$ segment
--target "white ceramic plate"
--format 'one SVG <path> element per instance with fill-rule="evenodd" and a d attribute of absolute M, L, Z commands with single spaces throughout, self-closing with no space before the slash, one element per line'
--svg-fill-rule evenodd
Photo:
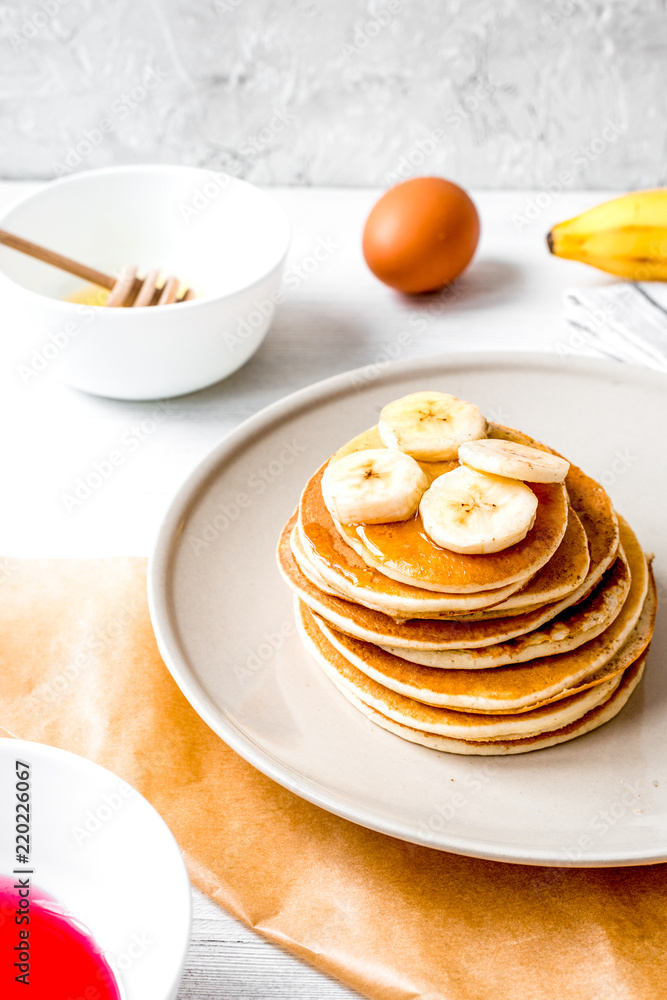
<path fill-rule="evenodd" d="M 645 679 L 618 718 L 591 734 L 553 748 L 503 759 L 448 755 L 411 744 L 376 727 L 348 704 L 302 649 L 293 625 L 292 597 L 274 565 L 278 532 L 294 509 L 306 479 L 341 444 L 376 421 L 379 410 L 386 401 L 422 387 L 440 389 L 477 402 L 490 419 L 516 427 L 560 450 L 606 486 L 619 510 L 630 520 L 646 549 L 653 552 L 660 589 L 667 565 L 667 533 L 664 527 L 667 465 L 661 456 L 667 416 L 667 380 L 658 374 L 612 362 L 566 357 L 504 353 L 492 355 L 452 355 L 348 373 L 307 388 L 262 411 L 231 434 L 190 477 L 173 502 L 161 530 L 148 574 L 151 610 L 161 652 L 184 694 L 208 725 L 254 766 L 302 797 L 362 825 L 410 841 L 458 853 L 506 861 L 585 866 L 635 864 L 667 860 L 667 679 L 661 669 L 666 636 L 660 617 Z"/>
<path fill-rule="evenodd" d="M 191 888 L 181 853 L 170 831 L 155 809 L 136 791 L 111 772 L 79 756 L 42 744 L 3 738 L 0 742 L 0 875 L 9 875 L 15 868 L 16 759 L 30 764 L 31 845 L 30 864 L 33 885 L 54 898 L 90 931 L 117 975 L 125 1000 L 173 1000 L 176 996 L 189 942 L 191 915 Z"/>

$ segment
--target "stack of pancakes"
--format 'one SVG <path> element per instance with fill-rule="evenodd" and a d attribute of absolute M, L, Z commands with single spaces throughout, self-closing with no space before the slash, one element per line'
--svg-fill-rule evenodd
<path fill-rule="evenodd" d="M 322 669 L 347 699 L 377 725 L 415 743 L 459 754 L 515 754 L 554 745 L 595 729 L 619 713 L 641 677 L 654 626 L 657 600 L 651 568 L 630 526 L 616 515 L 605 490 L 573 465 L 564 483 L 530 483 L 538 499 L 536 521 L 524 540 L 500 552 L 468 556 L 440 548 L 425 535 L 419 514 L 405 522 L 348 525 L 335 522 L 325 505 L 320 485 L 324 467 L 308 481 L 297 511 L 283 530 L 278 551 L 280 571 L 297 596 L 296 618 L 304 643 Z M 374 427 L 343 447 L 330 461 L 360 450 L 384 447 Z M 550 450 L 519 432 L 491 424 L 487 436 Z M 459 464 L 450 462 L 419 462 L 430 482 Z"/>

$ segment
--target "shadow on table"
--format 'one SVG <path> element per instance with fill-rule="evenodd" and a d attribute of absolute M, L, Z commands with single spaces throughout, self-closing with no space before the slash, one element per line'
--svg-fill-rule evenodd
<path fill-rule="evenodd" d="M 516 297 L 518 288 L 522 284 L 523 276 L 521 268 L 507 261 L 492 259 L 483 259 L 472 264 L 462 277 L 440 291 L 417 296 L 400 295 L 401 300 L 417 311 L 431 312 L 436 308 L 451 313 L 499 304 Z"/>
<path fill-rule="evenodd" d="M 409 315 L 442 316 L 498 304 L 515 296 L 522 279 L 521 268 L 504 261 L 487 258 L 478 262 L 456 282 L 439 292 L 416 296 L 393 293 L 395 312 L 392 316 L 392 292 L 387 288 L 389 300 L 382 309 L 387 326 L 380 340 L 374 326 L 377 322 L 376 312 L 372 311 L 367 323 L 339 302 L 317 306 L 289 301 L 281 305 L 264 342 L 246 365 L 224 381 L 192 395 L 202 406 L 224 397 L 226 405 L 239 404 L 239 416 L 243 416 L 296 389 L 341 372 L 375 363 L 386 363 L 386 344 L 393 344 L 402 330 L 415 331 Z"/>
<path fill-rule="evenodd" d="M 367 326 L 349 313 L 339 311 L 339 305 L 329 310 L 325 307 L 313 307 L 299 303 L 286 303 L 281 306 L 265 339 L 257 352 L 242 368 L 225 380 L 195 394 L 202 401 L 222 395 L 229 401 L 239 398 L 245 409 L 253 395 L 262 396 L 259 405 L 266 405 L 270 396 L 276 399 L 302 386 L 369 363 L 369 349 L 376 345 L 371 325 Z"/>
<path fill-rule="evenodd" d="M 296 301 L 281 303 L 266 338 L 255 355 L 233 375 L 205 389 L 180 397 L 186 408 L 216 409 L 223 400 L 226 411 L 240 420 L 273 401 L 301 387 L 351 369 L 411 356 L 412 350 L 395 352 L 401 333 L 407 332 L 413 340 L 422 339 L 417 333 L 416 317 L 442 317 L 498 304 L 513 297 L 522 279 L 521 269 L 502 260 L 483 259 L 475 263 L 458 281 L 437 293 L 409 296 L 386 289 L 387 299 L 370 304 L 368 314 L 355 314 L 343 299 L 316 306 Z M 97 408 L 113 410 L 121 407 L 132 419 L 155 410 L 155 401 L 121 401 L 96 399 Z M 378 309 L 382 316 L 382 333 L 378 335 Z M 178 410 L 182 405 L 175 401 L 171 406 Z"/>

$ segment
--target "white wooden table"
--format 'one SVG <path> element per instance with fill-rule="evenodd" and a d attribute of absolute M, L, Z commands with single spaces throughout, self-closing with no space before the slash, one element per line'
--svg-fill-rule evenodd
<path fill-rule="evenodd" d="M 21 316 L 9 316 L 6 302 L 0 302 L 0 419 L 0 466 L 4 480 L 0 494 L 0 554 L 10 556 L 148 555 L 165 506 L 184 477 L 229 430 L 267 404 L 318 379 L 355 367 L 384 361 L 395 354 L 397 339 L 404 330 L 411 334 L 398 356 L 405 358 L 450 351 L 519 350 L 554 351 L 567 344 L 568 331 L 561 317 L 561 297 L 565 287 L 605 283 L 604 276 L 577 264 L 550 259 L 543 238 L 551 225 L 605 198 L 603 193 L 569 193 L 553 198 L 543 211 L 528 192 L 480 193 L 475 196 L 482 218 L 482 239 L 476 260 L 448 303 L 432 303 L 403 300 L 375 280 L 366 269 L 360 252 L 360 230 L 377 192 L 356 190 L 278 189 L 274 192 L 289 214 L 294 229 L 287 294 L 264 345 L 245 368 L 220 385 L 171 402 L 158 412 L 155 403 L 130 403 L 90 397 L 55 383 L 45 374 L 23 384 L 17 366 L 27 361 Z M 193 939 L 178 1000 L 246 1000 L 273 997 L 352 997 L 352 992 L 246 929 L 204 896 L 195 891 Z M 110 479 L 77 509 L 68 512 L 61 496 L 111 451 L 120 447 L 126 459 Z M 32 184 L 0 183 L 0 206 L 35 188 Z M 314 268 L 310 256 L 319 241 L 330 250 Z"/>

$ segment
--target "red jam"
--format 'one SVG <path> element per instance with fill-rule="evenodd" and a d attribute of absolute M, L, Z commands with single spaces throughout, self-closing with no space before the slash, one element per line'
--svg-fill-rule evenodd
<path fill-rule="evenodd" d="M 121 1000 L 121 993 L 114 973 L 94 939 L 63 907 L 32 883 L 32 875 L 23 872 L 12 876 L 0 876 L 0 997 L 6 1000 L 23 997 L 32 1000 Z"/>

